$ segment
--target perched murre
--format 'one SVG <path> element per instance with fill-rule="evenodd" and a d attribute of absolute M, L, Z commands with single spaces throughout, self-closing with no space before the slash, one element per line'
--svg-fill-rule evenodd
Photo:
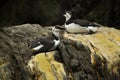
<path fill-rule="evenodd" d="M 31 51 L 32 49 L 32 54 L 28 57 L 31 58 L 26 61 L 27 65 L 26 67 L 30 72 L 34 74 L 36 72 L 34 70 L 35 66 L 33 58 L 34 56 L 42 52 L 45 52 L 46 56 L 47 56 L 46 52 L 50 51 L 55 50 L 60 43 L 60 39 L 62 35 L 61 33 L 64 29 L 58 25 L 56 25 L 56 26 L 52 28 L 52 34 L 49 36 L 43 37 L 39 37 L 41 38 L 34 40 L 36 41 L 33 41 L 30 47 Z"/>
<path fill-rule="evenodd" d="M 33 52 L 31 56 L 35 56 L 37 54 L 41 52 L 46 52 L 51 51 L 55 49 L 57 49 L 55 48 L 59 45 L 60 41 L 60 31 L 61 31 L 59 27 L 57 26 L 56 26 L 52 28 L 52 35 L 51 36 L 43 37 L 40 38 L 32 42 L 31 47 L 30 45 L 30 50 L 31 48 Z"/>
<path fill-rule="evenodd" d="M 68 11 L 68 13 L 67 11 L 64 15 L 66 19 L 66 21 L 64 25 L 67 32 L 72 33 L 92 33 L 96 32 L 99 26 L 100 25 L 98 25 L 93 22 L 91 22 L 87 20 L 81 20 L 77 19 L 73 20 L 71 19 L 72 15 L 72 13 Z"/>

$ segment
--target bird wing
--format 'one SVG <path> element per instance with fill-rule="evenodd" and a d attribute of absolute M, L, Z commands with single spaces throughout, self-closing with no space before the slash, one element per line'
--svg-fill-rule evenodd
<path fill-rule="evenodd" d="M 41 52 L 46 52 L 51 50 L 51 48 L 54 46 L 55 42 L 51 39 L 53 38 L 44 37 L 46 38 L 41 38 L 34 41 L 33 42 L 31 45 L 31 47 L 30 47 L 33 51 L 34 52 L 30 55 L 32 56 L 37 54 Z M 37 48 L 36 49 L 36 50 L 33 49 Z M 52 46 L 52 47 L 51 47 L 51 46 Z"/>
<path fill-rule="evenodd" d="M 47 39 L 41 39 L 40 41 L 42 45 L 44 45 L 42 49 L 42 51 L 47 51 L 51 50 L 54 46 L 55 42 L 51 39 L 49 38 L 45 38 Z"/>
<path fill-rule="evenodd" d="M 70 20 L 67 22 L 65 23 L 68 24 L 73 23 L 78 24 L 84 27 L 86 27 L 90 25 L 90 21 L 86 20 L 81 20 L 77 19 L 75 20 Z"/>

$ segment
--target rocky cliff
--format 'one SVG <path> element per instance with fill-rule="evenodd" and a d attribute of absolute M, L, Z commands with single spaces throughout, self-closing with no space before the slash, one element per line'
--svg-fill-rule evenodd
<path fill-rule="evenodd" d="M 1 28 L 0 31 L 0 80 L 119 80 L 120 78 L 120 30 L 114 29 L 115 28 L 100 27 L 97 33 L 91 34 L 70 34 L 66 32 L 64 33 L 64 37 L 63 37 L 59 46 L 55 51 L 47 52 L 45 57 L 45 53 L 41 53 L 30 59 L 29 60 L 29 56 L 31 53 L 30 49 L 29 51 L 29 46 L 34 39 L 44 36 L 49 35 L 51 28 L 49 27 L 44 28 L 37 24 L 23 24 L 25 25 L 20 25 L 16 26 Z"/>

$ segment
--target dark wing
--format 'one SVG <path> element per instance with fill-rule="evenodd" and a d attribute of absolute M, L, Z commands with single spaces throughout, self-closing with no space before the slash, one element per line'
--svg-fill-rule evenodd
<path fill-rule="evenodd" d="M 100 25 L 96 23 L 88 21 L 89 20 L 83 20 L 77 19 L 75 20 L 70 20 L 67 22 L 65 23 L 68 24 L 73 23 L 78 24 L 84 27 L 91 26 L 95 27 L 94 26 L 96 27 L 100 27 Z"/>
<path fill-rule="evenodd" d="M 41 49 L 44 51 L 48 51 L 53 48 L 53 47 L 55 43 L 53 40 L 54 39 L 49 39 L 51 38 L 45 40 L 41 40 L 41 44 L 43 44 L 45 46 Z"/>
<path fill-rule="evenodd" d="M 41 38 L 39 39 L 38 39 L 32 42 L 34 43 L 31 44 L 31 48 L 33 48 L 38 45 L 45 45 L 40 49 L 38 50 L 33 52 L 31 55 L 31 56 L 35 55 L 34 56 L 39 53 L 42 52 L 46 52 L 50 51 L 50 50 L 54 45 L 55 44 L 53 40 L 52 42 L 52 39 L 48 38 Z M 40 44 L 37 43 L 40 42 Z"/>
<path fill-rule="evenodd" d="M 53 46 L 54 46 L 54 42 L 52 38 L 46 37 L 45 38 L 41 38 L 34 41 L 32 42 L 34 43 L 32 43 L 30 48 L 33 48 L 38 46 L 39 45 L 44 45 L 41 49 L 42 51 L 46 51 L 50 49 L 52 45 Z"/>
<path fill-rule="evenodd" d="M 75 20 L 70 20 L 67 22 L 65 23 L 68 24 L 73 23 L 78 24 L 84 27 L 85 25 L 85 27 L 89 25 L 90 25 L 90 21 L 86 20 L 81 20 L 77 19 Z"/>
<path fill-rule="evenodd" d="M 40 45 L 42 43 L 39 43 L 39 39 L 37 39 L 33 41 L 30 46 L 30 49 L 34 48 Z"/>

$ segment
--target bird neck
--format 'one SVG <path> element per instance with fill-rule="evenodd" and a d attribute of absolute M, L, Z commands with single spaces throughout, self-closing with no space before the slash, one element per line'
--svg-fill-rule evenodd
<path fill-rule="evenodd" d="M 53 39 L 57 40 L 61 39 L 59 37 L 52 33 L 52 35 Z"/>
<path fill-rule="evenodd" d="M 66 18 L 66 22 L 70 19 L 72 15 L 68 13 L 66 13 L 65 18 Z"/>
<path fill-rule="evenodd" d="M 71 23 L 69 23 L 69 19 L 68 21 L 64 23 L 64 27 L 67 28 L 68 28 Z"/>
<path fill-rule="evenodd" d="M 64 26 L 66 26 L 66 23 L 64 23 Z"/>
<path fill-rule="evenodd" d="M 66 22 L 70 20 L 71 16 L 67 16 L 69 17 L 66 17 Z"/>

